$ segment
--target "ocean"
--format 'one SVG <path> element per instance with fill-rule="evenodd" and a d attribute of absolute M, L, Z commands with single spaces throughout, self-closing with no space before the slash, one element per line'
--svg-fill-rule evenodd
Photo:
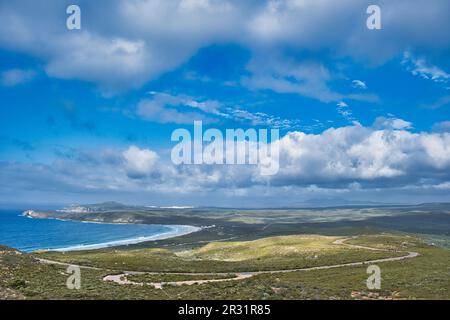
<path fill-rule="evenodd" d="M 93 249 L 124 245 L 169 238 L 194 232 L 200 229 L 196 227 L 177 225 L 155 225 L 133 224 L 117 224 L 97 223 L 70 221 L 65 221 L 54 219 L 35 219 L 22 216 L 22 211 L 8 210 L 0 210 L 0 245 L 5 245 L 26 252 L 30 252 L 38 250 L 69 251 Z"/>

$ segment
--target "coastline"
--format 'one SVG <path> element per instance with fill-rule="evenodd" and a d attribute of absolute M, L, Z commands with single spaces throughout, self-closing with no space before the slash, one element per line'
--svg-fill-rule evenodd
<path fill-rule="evenodd" d="M 173 230 L 145 237 L 144 236 L 140 237 L 106 242 L 96 244 L 82 245 L 84 244 L 60 248 L 52 249 L 42 249 L 36 251 L 46 251 L 65 252 L 76 251 L 93 250 L 123 246 L 137 244 L 145 242 L 161 240 L 187 235 L 202 230 L 202 228 L 193 226 L 181 225 L 163 225 L 165 226 L 173 229 Z"/>
<path fill-rule="evenodd" d="M 45 247 L 30 251 L 28 252 L 40 252 L 44 251 L 65 252 L 75 251 L 94 250 L 132 245 L 148 242 L 161 240 L 183 236 L 200 231 L 204 228 L 202 227 L 187 225 L 155 224 L 148 224 L 136 222 L 134 223 L 130 221 L 124 222 L 111 222 L 93 221 L 53 217 L 39 214 L 40 213 L 30 210 L 24 211 L 19 215 L 25 218 L 36 220 L 55 220 L 63 222 L 69 222 L 87 224 L 114 225 L 131 225 L 154 226 L 162 226 L 169 229 L 168 231 L 164 231 L 148 236 L 136 236 L 123 239 L 87 244 L 77 244 L 56 248 L 45 248 Z"/>

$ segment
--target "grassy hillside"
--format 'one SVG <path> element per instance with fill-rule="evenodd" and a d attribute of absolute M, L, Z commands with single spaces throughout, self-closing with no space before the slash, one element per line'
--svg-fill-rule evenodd
<path fill-rule="evenodd" d="M 161 290 L 146 286 L 130 286 L 104 282 L 103 277 L 114 272 L 103 270 L 82 270 L 82 290 L 68 290 L 65 285 L 68 275 L 64 266 L 40 264 L 34 261 L 30 255 L 24 255 L 8 249 L 2 249 L 0 256 L 0 291 L 3 297 L 13 298 L 52 299 L 56 298 L 71 299 L 210 299 L 210 297 L 228 299 L 364 299 L 368 298 L 397 299 L 422 299 L 427 298 L 450 299 L 450 251 L 427 244 L 414 236 L 381 234 L 360 237 L 348 241 L 355 244 L 388 249 L 391 255 L 397 251 L 417 251 L 422 255 L 408 260 L 379 263 L 382 273 L 382 290 L 368 291 L 365 283 L 367 278 L 366 266 L 346 267 L 333 269 L 258 275 L 244 280 L 178 287 L 168 286 Z M 339 254 L 333 251 L 332 238 L 302 236 L 265 239 L 243 243 L 217 243 L 204 246 L 189 253 L 166 249 L 114 250 L 99 252 L 85 252 L 62 254 L 45 254 L 45 256 L 67 261 L 78 261 L 93 265 L 103 265 L 120 269 L 136 266 L 151 271 L 156 267 L 164 269 L 164 261 L 168 269 L 208 270 L 209 271 L 227 269 L 223 266 L 243 267 L 256 266 L 275 267 L 289 265 L 293 260 L 298 265 L 323 264 L 371 258 L 375 252 L 351 249 L 339 249 Z M 137 275 L 135 279 L 157 281 L 198 279 L 197 276 L 166 275 Z M 332 251 L 325 259 L 309 260 L 304 258 L 315 252 L 316 248 Z M 268 248 L 267 255 L 253 254 L 245 248 L 253 245 L 261 249 Z M 247 259 L 238 261 L 200 260 L 203 258 L 242 259 L 241 252 Z M 299 252 L 293 252 L 295 247 L 300 247 Z"/>
<path fill-rule="evenodd" d="M 69 263 L 119 270 L 125 270 L 159 272 L 223 272 L 276 270 L 287 269 L 295 269 L 376 259 L 401 255 L 395 252 L 376 252 L 368 250 L 351 248 L 332 244 L 336 237 L 310 236 L 283 236 L 266 238 L 254 241 L 232 242 L 213 242 L 196 249 L 177 251 L 177 249 L 150 249 L 110 250 L 62 253 L 53 252 L 39 254 L 43 258 Z"/>
<path fill-rule="evenodd" d="M 304 256 L 308 256 L 314 254 L 329 254 L 346 248 L 340 248 L 333 244 L 334 239 L 335 241 L 339 237 L 332 237 L 318 236 L 299 235 L 295 236 L 284 236 L 264 238 L 252 241 L 228 242 L 213 242 L 197 249 L 178 253 L 177 256 L 188 257 L 194 257 L 200 259 L 230 261 L 239 261 L 255 259 L 275 257 Z"/>

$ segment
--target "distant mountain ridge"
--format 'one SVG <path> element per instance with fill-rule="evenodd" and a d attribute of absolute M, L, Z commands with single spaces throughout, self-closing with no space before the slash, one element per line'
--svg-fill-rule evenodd
<path fill-rule="evenodd" d="M 350 200 L 339 198 L 312 198 L 304 201 L 296 203 L 295 205 L 303 206 L 324 207 L 330 206 L 334 206 L 365 205 L 378 205 L 382 206 L 395 204 L 393 203 L 388 203 L 371 201 L 361 200 Z"/>
<path fill-rule="evenodd" d="M 225 207 L 203 206 L 199 207 L 185 206 L 159 206 L 137 205 L 127 205 L 115 201 L 111 201 L 95 204 L 88 204 L 72 205 L 56 211 L 67 213 L 87 213 L 117 211 L 140 211 L 163 210 L 191 210 L 196 209 L 200 210 L 211 209 L 240 209 L 244 210 L 285 209 L 306 209 L 311 208 L 324 209 L 328 208 L 369 207 L 393 207 L 424 208 L 431 208 L 450 207 L 450 202 L 423 203 L 417 204 L 409 204 L 387 203 L 368 201 L 354 201 L 330 198 L 328 199 L 313 198 L 303 202 L 288 206 L 276 207 L 254 207 L 250 208 L 240 207 Z"/>
<path fill-rule="evenodd" d="M 82 213 L 95 212 L 102 212 L 122 210 L 132 210 L 137 208 L 140 206 L 135 206 L 125 205 L 121 203 L 113 201 L 108 201 L 110 202 L 106 202 L 95 204 L 72 205 L 57 211 L 64 212 Z"/>

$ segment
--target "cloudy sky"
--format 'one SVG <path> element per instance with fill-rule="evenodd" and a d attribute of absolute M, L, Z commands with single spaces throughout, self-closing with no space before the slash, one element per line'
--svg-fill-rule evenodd
<path fill-rule="evenodd" d="M 0 204 L 69 204 L 112 200 L 153 205 L 266 206 L 295 206 L 311 199 L 344 199 L 351 201 L 402 202 L 450 201 L 450 4 L 449 0 L 340 0 L 127 0 L 92 1 L 38 0 L 0 1 Z M 202 120 L 206 128 L 280 128 L 280 141 L 274 141 L 280 148 L 280 170 L 276 176 L 262 176 L 255 166 L 174 166 L 170 160 L 171 134 L 177 127 L 192 130 L 193 120 Z M 74 2 L 81 7 L 82 30 L 68 30 L 66 8 Z M 377 4 L 381 7 L 382 30 L 369 30 L 366 26 L 368 4 Z"/>

